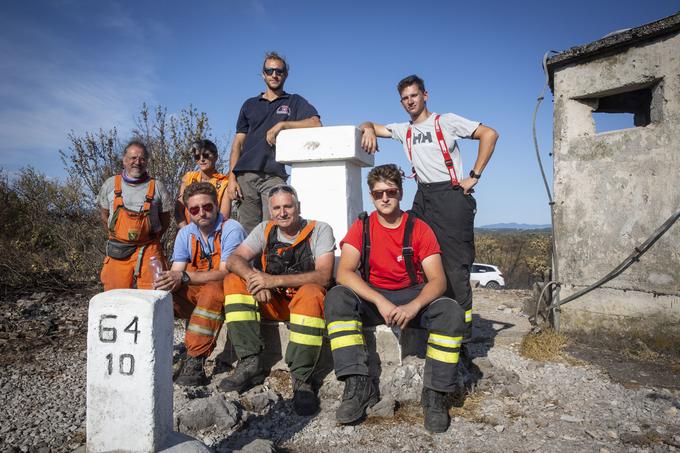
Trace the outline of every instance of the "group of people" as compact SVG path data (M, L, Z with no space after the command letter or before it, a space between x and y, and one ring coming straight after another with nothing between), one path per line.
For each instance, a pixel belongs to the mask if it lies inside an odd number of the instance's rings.
M361 123L362 147L371 154L378 150L377 137L393 138L403 143L419 185L411 211L401 210L403 172L393 163L372 168L367 180L375 212L358 217L340 243L341 254L332 288L336 244L330 225L318 219L303 219L296 190L286 183L285 167L275 161L276 136L283 129L321 126L319 114L303 97L283 91L290 67L278 53L268 53L261 70L267 90L245 102L240 112L230 157L231 170L227 176L216 171L217 149L210 140L199 140L190 148L199 169L184 176L177 199L173 199L161 182L148 175L149 152L143 142L131 141L123 152L123 172L106 180L97 199L109 237L101 278L105 289L132 288L165 290L172 292L175 317L188 320L186 335L187 359L175 383L194 386L208 383L203 364L214 348L223 322L239 361L233 372L217 384L221 390L242 392L265 380L262 353L265 347L260 331L260 319L290 322L290 338L285 357L293 381L293 407L299 415L312 415L320 407L314 375L325 336L329 337L336 377L346 384L336 418L340 424L356 423L379 398L375 383L369 376L363 327L385 324L400 329L408 327L427 329L428 334L422 402L427 430L445 432L450 422L445 394L454 391L459 357L465 356L472 325L472 294L468 277L474 257L473 223L477 205L471 194L493 152L498 134L490 128L451 113L439 115L427 110L428 95L423 80L414 75L400 81L397 88L410 122L382 125L370 122ZM457 138L479 139L479 154L468 176L463 176ZM173 210L178 227L170 268L165 267L160 238L169 226ZM230 219L231 201L239 201L237 220Z

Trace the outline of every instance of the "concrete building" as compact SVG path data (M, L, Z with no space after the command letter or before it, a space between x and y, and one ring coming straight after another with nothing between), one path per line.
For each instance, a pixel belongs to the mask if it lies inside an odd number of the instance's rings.
M549 59L547 64L554 101L554 183L556 248L563 298L597 281L628 256L666 220L680 208L680 13L652 23L611 34L595 42L572 48ZM636 331L658 335L680 337L680 222L678 222L637 262L621 275L600 288L564 306L561 317L562 326L567 330L601 328ZM629 125L622 129L600 132L604 115L628 114Z

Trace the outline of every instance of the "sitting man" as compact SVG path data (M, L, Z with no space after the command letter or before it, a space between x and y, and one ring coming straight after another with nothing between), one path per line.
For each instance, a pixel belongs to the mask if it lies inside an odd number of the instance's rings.
M170 271L164 272L154 281L154 289L172 291L175 318L190 319L185 338L187 350L187 360L175 382L180 385L193 386L206 385L207 381L203 366L206 358L215 347L216 339L223 321L222 307L224 298L223 289L223 281L227 273L226 260L245 238L245 232L238 222L232 219L225 219L220 215L216 188L208 182L198 182L187 186L183 194L183 202L190 216L190 223L179 231L174 244L173 261Z
M335 243L331 227L323 222L303 219L299 214L300 206L295 190L286 184L272 187L268 194L268 206L272 220L261 222L227 260L227 267L231 273L224 281L225 311L228 336L239 359L235 372L220 382L219 387L225 391L244 391L254 385L262 383L265 376L260 356L264 346L260 331L260 315L269 320L290 321L290 338L285 357L292 376L294 393L293 400L295 411L300 415L310 415L318 411L319 401L310 381L319 357L325 329L323 304L326 288L332 277ZM260 265L259 270L250 265L251 259Z
M444 432L448 428L449 418L445 400L446 393L454 391L461 338L464 331L464 311L453 299L441 297L446 288L446 280L442 265L439 245L433 232L427 224L400 209L402 194L402 177L400 169L391 163L373 168L368 175L368 184L376 211L367 218L356 220L341 243L341 256L337 273L338 286L330 290L325 301L325 312L336 376L346 383L342 401L336 413L336 421L345 424L352 423L364 417L366 409L378 401L378 393L368 371L367 352L361 326L384 324L402 329L408 326L428 329L429 335L426 357L422 398L426 429L432 432ZM362 277L355 272L361 267Z

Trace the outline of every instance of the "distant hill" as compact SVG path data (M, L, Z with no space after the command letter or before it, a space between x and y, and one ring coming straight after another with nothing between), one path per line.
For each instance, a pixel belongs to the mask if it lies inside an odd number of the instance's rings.
M535 224L513 223L496 223L498 224L493 224L477 227L478 229L493 230L538 230L551 229L551 224Z

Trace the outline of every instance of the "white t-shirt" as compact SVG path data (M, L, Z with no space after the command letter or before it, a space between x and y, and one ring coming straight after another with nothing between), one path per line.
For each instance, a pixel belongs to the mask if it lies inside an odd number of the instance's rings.
M447 181L451 179L446 167L442 153L436 137L434 121L436 113L432 113L425 121L415 124L410 122L404 123L392 123L385 126L391 132L392 138L401 142L408 159L408 150L406 142L406 135L408 128L412 125L412 164L418 176L419 182L430 183ZM470 138L481 123L467 119L452 113L441 114L439 121L445 141L452 159L456 175L459 181L468 176L464 172L459 149L456 140L466 138Z
M160 213L171 212L174 208L174 199L170 196L162 182L156 179L154 195L149 214L152 230L154 232L159 232L162 228L160 220ZM141 211L145 200L148 187L148 183L138 184L129 184L123 180L121 187L124 206L128 209L134 211ZM114 199L115 175L105 181L101 188L97 198L98 203L101 208L109 210L109 224L113 215L113 203Z

